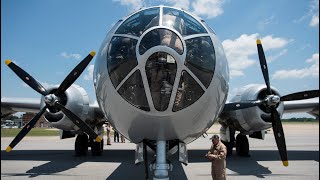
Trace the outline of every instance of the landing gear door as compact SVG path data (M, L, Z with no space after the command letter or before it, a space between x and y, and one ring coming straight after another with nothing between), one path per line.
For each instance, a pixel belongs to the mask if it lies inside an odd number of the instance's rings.
M186 144L182 142L179 142L179 161L185 165L189 164L188 163L188 155L187 151Z

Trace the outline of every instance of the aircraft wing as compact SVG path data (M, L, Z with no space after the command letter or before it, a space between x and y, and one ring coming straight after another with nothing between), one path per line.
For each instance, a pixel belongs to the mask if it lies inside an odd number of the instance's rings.
M314 99L310 99L295 101L288 101L284 102L284 113L296 113L305 112L314 116L318 118L319 118L319 98L312 98Z
M1 98L1 118L7 117L8 116L17 112L29 112L38 113L40 109L40 99L38 98L13 98L3 97L5 98ZM98 105L99 104L90 104L89 107L89 112L90 110L89 116L91 116L87 118L91 119L104 119L104 117L103 113Z
M39 112L40 108L40 99L38 98L11 98L3 97L5 98L1 98L1 118L8 116L17 112L32 112L36 113Z

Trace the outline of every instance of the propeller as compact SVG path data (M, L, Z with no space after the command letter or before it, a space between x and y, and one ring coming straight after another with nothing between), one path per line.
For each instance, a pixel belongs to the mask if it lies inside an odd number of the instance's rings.
M28 122L18 134L6 149L6 152L10 152L23 138L27 133L31 130L38 120L42 115L45 111L47 107L46 105L45 107L40 110L32 119Z
M234 102L225 104L224 111L237 110L262 105L262 104L270 108L272 126L276 142L280 156L284 166L288 166L287 150L286 147L285 138L281 121L280 116L276 108L279 103L285 101L302 100L317 97L319 97L319 90L312 90L294 93L286 95L280 97L276 94L273 93L271 89L268 68L265 56L261 42L258 38L257 43L257 47L259 58L261 68L264 79L267 89L267 96L262 100L258 100Z
M60 110L77 126L84 132L92 138L96 140L96 142L101 142L102 138L97 135L88 124L83 121L76 115L62 104L60 102L61 97L66 90L72 85L81 74L96 54L93 50L89 55L82 60L69 74L63 81L60 85L56 92L50 95L47 90L36 80L30 75L10 60L6 60L5 62L11 70L12 70L27 84L36 91L43 95L44 97L45 106L27 123L10 144L5 151L9 152L17 145L34 126L39 119L47 108L53 107Z
M285 138L281 121L280 116L276 108L277 104L282 101L282 102L285 101L302 100L317 97L319 97L319 90L313 90L294 93L290 94L280 97L277 95L272 93L270 86L270 82L269 78L268 69L263 49L261 42L258 38L257 42L257 46L260 63L266 86L267 86L267 93L269 93L265 100L267 106L269 106L271 110L271 119L274 135L280 156L284 166L288 166L288 162L286 145Z

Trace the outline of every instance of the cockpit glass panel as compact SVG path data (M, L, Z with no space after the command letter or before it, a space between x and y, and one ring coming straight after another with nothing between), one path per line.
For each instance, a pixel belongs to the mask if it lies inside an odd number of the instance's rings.
M201 21L204 25L210 32L211 33L216 34L212 28L203 20Z
M192 76L185 71L182 71L182 72L178 88L174 103L172 111L175 112L185 108L189 106L195 102L203 95L204 91L200 86L192 77Z
M109 75L114 86L116 88L120 83L128 74L133 68L137 66L137 61L135 47L136 49L137 40L125 37L120 37L114 36L116 37L113 37L110 43L108 51L107 64Z
M140 70L137 70L132 74L130 78L128 78L124 84L119 88L118 93L127 101L134 106L142 110L146 111L150 111L150 108L148 104L146 96L145 91L142 80Z
M154 26L158 26L159 24L159 8L150 8L152 9L147 9L137 13L133 15L124 22L123 23L118 29L115 33L118 34L127 34L135 36L139 36L147 29Z
M156 29L147 33L143 38L139 46L139 52L141 55L143 54L149 49L156 46L161 45L170 47L180 54L180 55L183 54L183 47L181 39L173 32L169 30L165 29Z
M168 107L176 75L177 67L176 61L175 60L170 54L163 52L157 52L150 56L147 60L145 69L148 81L153 102L155 109L159 111L165 111Z
M195 34L206 33L208 32L205 29L196 19L184 12L176 9L170 8L163 8L163 14L162 21L162 25L172 28L173 28L179 32L184 36Z
M211 37L196 37L198 38L194 38L186 40L186 46L187 52L185 64L197 77L203 84L206 88L208 88L212 79L214 72L215 67L216 59L214 48L214 47L210 38Z

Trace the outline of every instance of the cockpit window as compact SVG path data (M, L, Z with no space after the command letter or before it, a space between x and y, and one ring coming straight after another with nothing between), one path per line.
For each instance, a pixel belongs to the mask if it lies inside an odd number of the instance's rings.
M136 49L137 40L125 37L120 37L114 36L111 41L108 52L107 63L108 71L112 82L115 88L119 85L121 81L125 78L132 69L138 65L137 61L135 47Z
M200 86L192 77L192 76L185 71L182 71L177 93L175 99L172 111L175 112L185 108L189 106L195 102L203 95L204 91Z
M127 34L135 36L139 36L147 29L151 27L159 25L159 8L152 8L150 9L144 10L136 14L135 14L129 18L121 25L115 33L118 34Z
M126 81L117 92L127 101L134 106L142 110L146 111L150 111L150 108L148 104L146 96L145 91L142 80L140 72L140 70L137 70L132 74L130 78L126 80Z
M204 25L210 32L211 33L216 34L212 28L203 20L201 21Z
M161 45L170 47L180 54L183 54L183 47L181 39L173 32L169 30L165 29L156 29L147 33L143 38L139 46L139 52L141 55L143 54L149 49L155 46Z
M149 57L146 63L146 73L149 85L154 106L156 110L161 111L165 111L168 107L176 75L177 67L176 61L175 60L170 54L163 52L158 52L156 53L155 53Z
M186 40L186 46L187 52L185 64L198 78L203 84L206 88L208 88L212 79L214 72L216 59L215 54L214 47L210 38L211 37L196 37L198 38L194 38Z
M163 18L162 25L172 28L176 29L179 32L184 36L190 35L194 34L207 33L207 32L203 26L195 19L193 17L182 11L171 8L164 8L163 11Z

